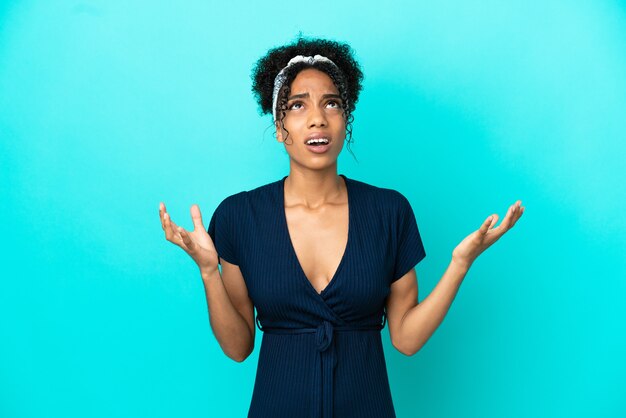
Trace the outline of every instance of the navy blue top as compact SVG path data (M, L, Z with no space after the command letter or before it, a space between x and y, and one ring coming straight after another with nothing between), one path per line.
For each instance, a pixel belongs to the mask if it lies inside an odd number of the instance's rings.
M257 313L257 325L263 332L253 393L247 417L378 418L395 417L380 333L386 322L385 301L390 291L390 285L409 271L426 256L411 204L400 192L350 179L340 174L344 178L348 193L349 225L347 245L339 265L330 283L319 294L308 280L297 258L288 230L284 207L284 176L281 180L229 196L218 205L210 221L208 230L220 258L239 266Z

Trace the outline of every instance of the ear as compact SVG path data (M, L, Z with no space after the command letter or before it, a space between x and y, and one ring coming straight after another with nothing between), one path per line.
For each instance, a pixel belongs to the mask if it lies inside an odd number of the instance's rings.
M282 129L281 128L280 121L276 121L275 124L276 138L278 142L284 142Z

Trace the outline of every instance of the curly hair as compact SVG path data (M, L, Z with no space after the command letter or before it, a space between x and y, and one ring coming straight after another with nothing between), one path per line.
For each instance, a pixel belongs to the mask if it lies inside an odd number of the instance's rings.
M348 44L319 38L310 39L304 38L299 34L296 40L290 44L272 48L261 58L257 61L252 71L252 91L259 106L260 115L273 113L272 102L275 77L295 55L313 56L318 54L325 56L335 63L336 67L329 63L321 61L313 64L302 62L291 65L285 72L286 79L278 95L276 107L277 118L285 130L284 121L291 84L299 72L306 68L314 68L324 72L329 76L337 88L342 99L343 114L346 126L348 150L354 156L350 148L352 141L352 123L354 119L353 114L362 86L363 74L358 63L353 56L353 51Z

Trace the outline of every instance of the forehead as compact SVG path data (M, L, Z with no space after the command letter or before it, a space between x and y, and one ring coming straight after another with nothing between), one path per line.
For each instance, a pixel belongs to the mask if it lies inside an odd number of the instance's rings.
M291 84L291 93L294 94L311 91L338 93L338 90L330 77L324 72L310 67L299 72Z

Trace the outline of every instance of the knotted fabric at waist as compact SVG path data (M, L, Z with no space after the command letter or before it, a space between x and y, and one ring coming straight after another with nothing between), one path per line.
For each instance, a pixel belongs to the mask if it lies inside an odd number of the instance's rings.
M385 322L381 325L369 326L363 326L347 325L335 326L330 322L325 320L320 325L315 328L288 328L266 327L261 328L257 318L257 324L262 331L269 334L290 334L315 333L315 344L318 352L314 374L314 401L312 411L312 418L333 418L334 370L336 363L335 347L333 338L335 332L347 332L380 330L384 328Z

